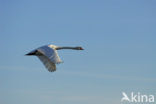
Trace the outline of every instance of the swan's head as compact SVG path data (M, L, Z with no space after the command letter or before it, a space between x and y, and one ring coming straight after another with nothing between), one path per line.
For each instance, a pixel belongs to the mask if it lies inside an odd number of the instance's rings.
M81 47L75 47L76 50L85 50Z

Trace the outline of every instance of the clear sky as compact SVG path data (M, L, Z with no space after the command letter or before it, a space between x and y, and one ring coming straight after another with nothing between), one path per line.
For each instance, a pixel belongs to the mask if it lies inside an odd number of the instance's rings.
M0 45L1 49L0 56L0 104L119 104L122 96L121 92L140 92L143 94L151 94L156 95L156 17L156 0L0 0ZM81 46L86 50L82 51L66 50L61 50L58 52L64 63L57 66L57 71L53 73L48 72L37 57L26 57L25 54L33 49L46 44L52 44L60 46Z

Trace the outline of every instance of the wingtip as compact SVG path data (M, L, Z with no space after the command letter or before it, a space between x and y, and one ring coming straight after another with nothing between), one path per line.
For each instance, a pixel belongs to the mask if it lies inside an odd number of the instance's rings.
M26 56L28 56L28 54L23 55Z
M36 51L35 52L31 52L24 55L26 56L29 56L36 55Z

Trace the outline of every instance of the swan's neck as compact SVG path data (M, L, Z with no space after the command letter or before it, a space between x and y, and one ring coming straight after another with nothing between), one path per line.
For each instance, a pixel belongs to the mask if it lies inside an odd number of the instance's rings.
M56 50L65 49L72 49L76 50L78 48L74 47L57 47Z

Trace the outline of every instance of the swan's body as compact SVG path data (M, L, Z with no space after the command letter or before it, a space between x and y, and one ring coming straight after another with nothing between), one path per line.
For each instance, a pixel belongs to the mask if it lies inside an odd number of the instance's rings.
M49 71L51 72L56 71L56 64L58 64L62 62L59 56L58 55L57 50L64 49L70 49L79 50L83 50L83 48L79 47L60 47L53 45L46 45L41 47L40 47L34 50L27 54L25 55L34 55L38 57L48 70Z

